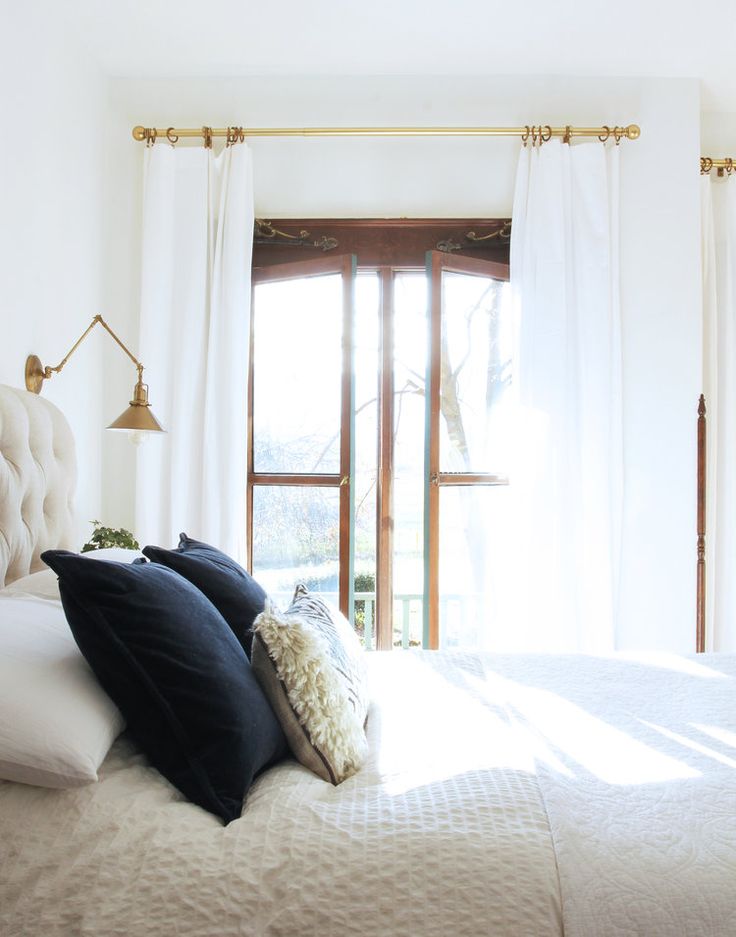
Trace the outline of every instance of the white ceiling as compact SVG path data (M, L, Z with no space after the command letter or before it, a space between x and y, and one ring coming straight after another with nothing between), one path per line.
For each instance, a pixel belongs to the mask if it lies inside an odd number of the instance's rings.
M65 16L63 28L72 31L89 48L105 72L116 77L185 77L251 75L401 75L442 74L685 77L702 79L704 110L736 111L736 69L732 68L736 39L736 8L723 0L706 3L689 0L607 0L320 0L64 0L30 0L51 17Z

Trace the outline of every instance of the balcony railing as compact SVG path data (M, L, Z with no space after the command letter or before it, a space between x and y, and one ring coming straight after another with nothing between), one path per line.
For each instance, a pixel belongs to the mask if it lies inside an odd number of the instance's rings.
M421 647L421 637L423 630L422 616L423 600L422 594L402 594L394 596L393 635L393 646L407 648L413 646ZM375 592L354 592L354 619L358 632L362 617L363 631L362 638L365 649L373 649L375 645L374 635L375 627L375 606L376 596Z
M476 637L474 624L480 620L482 601L481 596L469 594L445 594L440 596L440 620L443 624L443 647L473 644ZM405 649L422 646L423 624L423 595L419 593L402 593L394 595L393 612L393 646ZM376 592L355 591L354 595L353 618L356 630L365 648L369 650L375 649L376 624L375 619ZM274 592L270 595L284 609L291 602L291 593ZM338 594L334 592L318 592L321 597L338 606Z

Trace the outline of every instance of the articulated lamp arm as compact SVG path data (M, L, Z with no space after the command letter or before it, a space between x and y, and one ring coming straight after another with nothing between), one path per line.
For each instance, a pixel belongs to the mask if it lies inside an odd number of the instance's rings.
M26 363L26 388L35 393L40 393L43 381L52 377L53 373L60 373L75 351L97 324L102 325L137 367L140 376L143 370L143 365L138 361L105 321L101 315L96 315L88 327L78 339L57 366L43 366L37 356L33 355L29 356Z
M107 429L121 429L139 432L165 432L151 411L148 399L148 386L144 384L142 378L144 367L135 357L100 315L96 315L86 329L57 366L43 366L37 355L28 355L25 368L25 383L27 390L37 394L41 391L43 382L62 370L70 358L94 327L99 324L106 330L137 368L138 378L134 390L133 397L127 410L110 425Z

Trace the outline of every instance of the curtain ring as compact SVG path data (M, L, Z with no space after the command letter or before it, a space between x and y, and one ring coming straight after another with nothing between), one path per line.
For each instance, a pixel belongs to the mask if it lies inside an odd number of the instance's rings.
M521 139L524 147L527 147L530 136L531 130L530 126L526 125L524 131L521 136Z
M540 144L547 142L551 139L552 135L552 129L550 125L545 125L544 127L540 126L539 131Z
M156 128L150 128L146 130L146 147L152 147L155 143L157 139L157 132Z
M227 128L227 146L231 146L240 143L244 142L244 132L242 126L233 126Z
M202 126L202 133L204 140L204 147L208 149L212 148L212 127Z
M713 166L713 159L708 157L701 157L700 162L700 168L701 174L708 174L712 170Z
M167 140L171 143L172 147L178 142L179 136L173 132L174 128L172 127L168 127L166 133Z
M563 143L564 143L569 145L571 143L572 129L570 125L566 125L563 137Z
M725 167L727 175L730 176L734 169L733 158L727 158L725 162L727 163Z
M620 127L616 126L613 130L614 139L617 146L620 145L621 140L625 134L625 128Z
M598 139L603 143L607 142L610 137L612 132L610 127L604 124L603 129L604 133L598 135Z

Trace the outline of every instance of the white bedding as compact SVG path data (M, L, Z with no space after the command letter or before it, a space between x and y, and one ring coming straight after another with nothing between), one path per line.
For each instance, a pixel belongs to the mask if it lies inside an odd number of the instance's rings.
M688 659L660 655L631 661L588 658L542 660L526 674L534 689L521 704L521 717L535 724L548 750L559 758L540 762L539 779L548 812L559 868L566 937L641 935L647 937L734 937L736 928L736 657L723 655L702 655Z
M0 783L0 933L2 937L228 935L359 935L547 937L565 935L722 935L736 933L736 698L736 657L626 664L619 659L519 657L421 652L370 654L373 700L368 725L371 754L365 769L335 789L292 761L265 772L250 791L241 819L223 828L214 817L187 803L121 737L102 766L100 783L64 792Z

